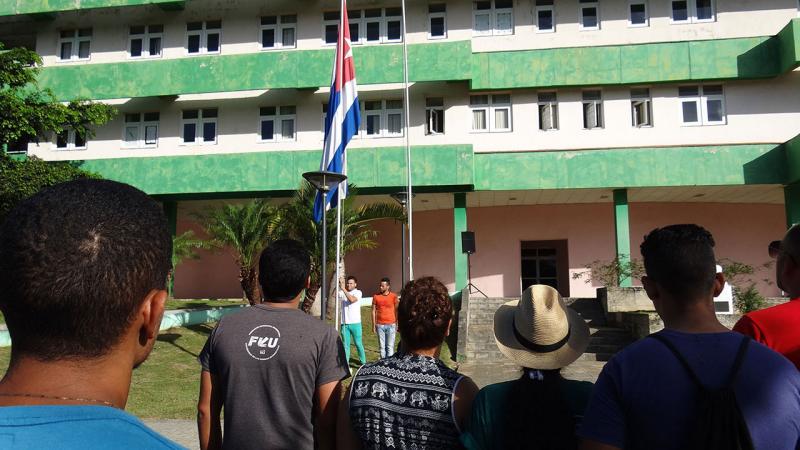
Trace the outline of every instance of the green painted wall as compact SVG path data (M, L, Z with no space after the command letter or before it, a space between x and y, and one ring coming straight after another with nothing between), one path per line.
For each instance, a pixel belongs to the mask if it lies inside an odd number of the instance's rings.
M274 151L254 153L107 159L83 161L81 167L98 173L107 178L132 184L153 195L190 195L197 196L234 195L247 196L275 192L287 192L295 190L300 184L303 172L318 170L321 157L321 151ZM461 185L461 190L474 184L472 147L465 145L412 147L414 185L422 189L446 186L449 190ZM398 188L405 184L405 154L402 146L376 149L348 149L348 171L351 181L362 189Z
M792 226L792 225L800 223L800 183L794 183L786 186L784 188L785 211L787 223L787 228Z
M619 149L493 153L475 153L475 190L509 190L628 187L765 184L781 184L785 178L781 148L780 144Z
M627 194L627 189L617 189L613 191L615 230L616 253L620 263L623 267L630 262L630 239L629 210ZM632 286L632 281L630 276L620 276L619 285L623 287L628 287Z
M786 164L786 184L794 183L800 181L800 134L784 144L783 148L784 148Z
M441 42L409 45L409 77L411 81L446 81L469 80L473 90L630 84L758 78L773 77L797 67L800 62L800 19L793 19L777 36L765 37L519 51L471 53L471 41ZM94 99L141 97L278 88L316 88L329 85L333 49L320 50L286 51L100 64L52 66L44 68L39 75L41 85L52 89L59 99L87 98ZM357 76L359 84L402 83L402 45L381 45L354 48Z
M154 4L167 4L184 3L183 1L169 0L0 0L0 16L7 16L21 14L51 13L56 12L74 10L126 6L134 6Z
M455 290L459 291L467 285L468 281L468 260L467 255L463 252L461 240L461 233L468 230L467 220L466 197L466 193L454 193L454 207L453 211L454 217L454 270Z
M316 88L329 85L334 49L317 50L269 52L236 55L188 57L187 58L85 65L52 66L42 69L39 78L40 84L53 90L58 99L86 98L98 99L140 97L282 88ZM409 45L409 81L454 80L467 80L469 76L471 50L469 41ZM357 79L360 84L398 83L403 81L402 46L397 45L359 47L354 49Z

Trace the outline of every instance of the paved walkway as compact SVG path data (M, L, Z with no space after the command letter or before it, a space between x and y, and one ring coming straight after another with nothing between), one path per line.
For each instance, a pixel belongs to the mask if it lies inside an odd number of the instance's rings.
M469 376L481 387L494 383L515 379L520 376L520 367L508 362L487 361L480 363L462 363L459 367L459 371ZM143 421L159 433L190 449L198 449L199 445L197 435L196 422L192 420L184 420L170 419L166 420L148 419ZM565 378L586 381L595 381L605 362L584 360L579 360L563 369L562 373Z

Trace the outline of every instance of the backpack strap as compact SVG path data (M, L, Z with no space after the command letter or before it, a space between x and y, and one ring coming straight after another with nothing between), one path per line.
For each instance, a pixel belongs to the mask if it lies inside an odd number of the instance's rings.
M695 384L702 389L707 389L705 385L701 382L691 367L688 362L672 343L662 335L656 334L652 334L646 337L655 339L665 345L684 367ZM743 336L740 343L728 381L724 387L732 387L736 380L751 340L749 336Z

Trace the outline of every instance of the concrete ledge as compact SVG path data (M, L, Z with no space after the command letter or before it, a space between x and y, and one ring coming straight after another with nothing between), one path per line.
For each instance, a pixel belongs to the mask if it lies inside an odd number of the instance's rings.
M606 314L615 313L641 311L654 311L655 309L653 304L642 287L603 287L597 289L597 296Z
M662 330L664 326L663 322L656 312L650 311L640 311L636 312L615 313L615 317L618 321L618 324L630 332L633 337L638 340L658 331ZM725 326L730 329L734 326L741 316L740 314L717 314L717 319Z

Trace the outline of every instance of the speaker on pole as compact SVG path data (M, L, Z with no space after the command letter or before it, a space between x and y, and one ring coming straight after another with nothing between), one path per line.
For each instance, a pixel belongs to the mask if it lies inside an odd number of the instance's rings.
M475 240L475 236L474 232L470 231L461 232L461 237L462 251L463 253L472 254L476 252Z

